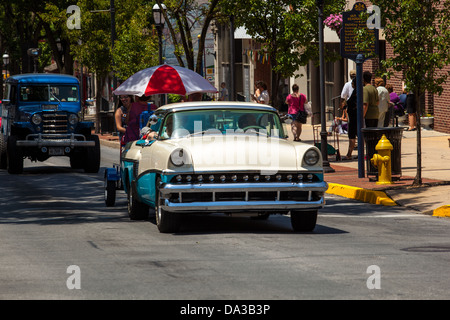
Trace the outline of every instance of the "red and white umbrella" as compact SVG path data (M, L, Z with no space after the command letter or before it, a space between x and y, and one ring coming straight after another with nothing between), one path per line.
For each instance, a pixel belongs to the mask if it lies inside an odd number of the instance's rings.
M217 89L213 86L204 78L197 73L189 69L177 66L173 66L164 64L141 70L130 77L119 86L113 93L117 95L127 95L148 96L158 94L172 94L187 95L199 92L217 93Z

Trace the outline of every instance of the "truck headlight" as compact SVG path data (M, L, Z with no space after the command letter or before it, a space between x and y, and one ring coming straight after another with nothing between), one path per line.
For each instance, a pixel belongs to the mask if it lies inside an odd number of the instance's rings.
M72 125L76 125L78 122L78 116L75 114L70 114L68 118L69 123Z
M316 165L320 158L320 156L317 150L314 149L310 149L305 153L304 157L304 161L307 165L311 166Z
M42 121L42 119L41 115L36 113L37 114L33 114L33 116L31 118L31 122L35 125L40 125Z

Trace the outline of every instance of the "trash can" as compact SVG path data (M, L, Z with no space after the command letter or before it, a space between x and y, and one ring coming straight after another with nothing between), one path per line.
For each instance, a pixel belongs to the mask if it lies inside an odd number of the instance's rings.
M366 148L366 173L368 177L378 175L378 169L372 165L370 160L372 159L374 154L378 152L375 149L375 148L384 133L394 148L391 153L391 164L392 178L398 180L401 175L401 145L402 135L404 128L402 127L386 127L380 128L376 127L362 128L362 131Z

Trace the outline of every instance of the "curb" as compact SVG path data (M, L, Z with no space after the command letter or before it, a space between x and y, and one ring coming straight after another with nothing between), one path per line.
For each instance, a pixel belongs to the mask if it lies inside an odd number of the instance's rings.
M397 203L388 196L385 192L381 191L377 191L344 185L332 183L329 183L326 193L340 196L361 201L366 202L373 204L377 204L387 206L397 206ZM450 212L450 208L448 211Z
M440 217L450 217L450 205L445 205L443 206L442 206L433 210L433 216Z

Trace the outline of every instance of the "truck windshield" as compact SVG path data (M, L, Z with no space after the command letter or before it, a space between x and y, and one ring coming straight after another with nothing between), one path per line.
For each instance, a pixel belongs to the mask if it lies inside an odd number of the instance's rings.
M78 91L78 87L70 85L28 85L26 86L22 85L20 89L20 101L31 102L43 101L48 102L79 102Z

